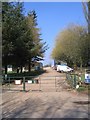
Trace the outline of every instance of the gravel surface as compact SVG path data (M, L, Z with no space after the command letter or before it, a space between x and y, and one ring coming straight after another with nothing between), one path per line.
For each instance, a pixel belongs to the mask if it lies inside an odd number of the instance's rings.
M2 117L5 118L89 118L89 108L90 104L88 102L88 95L79 93L74 90L70 90L70 86L67 83L65 79L65 74L63 73L59 73L54 70L53 70L50 68L45 68L47 72L39 76L40 82L42 83L35 85L34 83L33 85L26 83L26 92L18 91L3 90L2 93L2 104L1 102L2 108ZM20 89L23 87L17 86L17 90L19 87ZM55 77L58 76L60 77Z

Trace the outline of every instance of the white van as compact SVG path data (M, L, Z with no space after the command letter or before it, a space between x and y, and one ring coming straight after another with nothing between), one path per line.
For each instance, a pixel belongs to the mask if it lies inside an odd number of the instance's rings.
M73 69L65 65L57 65L57 72L72 72L73 70Z

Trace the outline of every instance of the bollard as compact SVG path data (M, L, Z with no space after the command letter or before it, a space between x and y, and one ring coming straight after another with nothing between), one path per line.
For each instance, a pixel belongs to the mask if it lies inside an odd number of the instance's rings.
M25 91L25 77L23 77L23 91Z

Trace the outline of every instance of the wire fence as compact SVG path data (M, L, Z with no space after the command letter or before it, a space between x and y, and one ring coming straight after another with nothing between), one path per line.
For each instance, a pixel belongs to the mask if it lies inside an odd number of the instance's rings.
M83 74L78 74L66 73L66 79L68 83L69 83L72 88L76 88L76 86L81 84L85 82L85 75Z

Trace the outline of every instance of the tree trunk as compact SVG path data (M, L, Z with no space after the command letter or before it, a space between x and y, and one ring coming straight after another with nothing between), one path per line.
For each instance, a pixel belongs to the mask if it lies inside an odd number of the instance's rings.
M29 59L28 69L29 73L31 70L31 61Z
M81 70L81 74L82 72L82 61L80 66Z
M5 65L5 74L7 74L7 65Z
M21 74L22 72L22 66L20 67L21 69Z
M17 73L19 73L19 66L17 69Z

